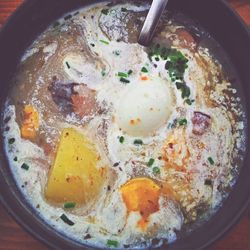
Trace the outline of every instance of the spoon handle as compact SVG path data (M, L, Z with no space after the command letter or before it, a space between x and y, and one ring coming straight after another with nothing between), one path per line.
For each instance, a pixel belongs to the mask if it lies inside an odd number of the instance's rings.
M148 46L150 43L152 39L156 28L161 16L163 13L165 9L168 2L168 0L153 0L148 14L145 21L139 37L138 43L144 46Z

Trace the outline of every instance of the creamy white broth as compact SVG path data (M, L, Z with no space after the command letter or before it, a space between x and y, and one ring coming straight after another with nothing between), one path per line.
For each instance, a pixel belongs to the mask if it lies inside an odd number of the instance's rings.
M137 6L129 4L111 6L101 5L83 9L77 14L66 20L62 19L43 33L24 55L15 79L16 84L6 104L5 115L5 145L12 172L20 189L40 216L49 224L62 233L78 241L94 244L99 247L125 247L134 248L150 246L155 242L159 245L166 241L170 243L176 240L188 224L192 227L218 210L222 204L236 180L244 144L244 115L237 92L232 86L221 65L210 53L209 49L200 46L194 36L189 34L188 28L167 16L155 38L154 44L160 44L160 48L176 49L187 61L187 67L180 82L185 84L185 90L189 89L190 93L183 97L183 88L179 88L166 69L166 60L159 55L148 56L153 49L146 49L136 43L138 28L144 19L148 5ZM64 209L64 202L52 202L46 198L45 194L51 169L54 164L62 131L66 128L71 128L89 139L98 153L97 169L105 168L104 182L95 198L87 204L78 204L72 209ZM144 181L152 187L152 200L157 200L147 217L142 213L149 210L143 207L140 211L130 209L123 187L132 180ZM33 139L24 138L20 131L23 124L23 110L25 105L30 105L36 109L39 116L39 126ZM72 95L77 95L77 103L83 101L83 106L72 108ZM72 224L66 223L60 216L66 215Z

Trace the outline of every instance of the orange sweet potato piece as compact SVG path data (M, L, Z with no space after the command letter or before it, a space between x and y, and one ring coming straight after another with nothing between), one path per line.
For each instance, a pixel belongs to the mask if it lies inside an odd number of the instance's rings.
M122 195L123 200L126 205L128 213L135 211L139 212L141 216L141 220L137 223L139 227L144 230L147 228L147 224L149 216L159 210L159 206L160 188L153 180L146 178L136 178L129 181L119 189Z
M27 139L34 139L39 128L39 115L36 109L31 105L25 105L23 112L23 120L21 128L21 134L22 138Z

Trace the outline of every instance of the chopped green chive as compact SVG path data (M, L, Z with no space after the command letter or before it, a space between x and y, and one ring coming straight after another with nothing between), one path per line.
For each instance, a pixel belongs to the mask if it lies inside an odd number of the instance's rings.
M148 73L148 69L146 67L142 67L141 72L146 73Z
M107 15L108 15L109 10L107 9L102 9L101 12L102 14Z
M56 21L53 25L54 29L55 28L60 25L60 22Z
M11 145L15 143L15 138L10 138L8 141L9 144Z
M95 44L94 43L90 43L91 46L94 47L95 47Z
M208 179L206 179L204 184L210 186L212 186L212 180Z
M181 82L176 82L175 85L176 83L176 88L179 90L183 88L185 84Z
M148 167L150 167L154 164L155 160L152 158L150 158L147 164Z
M171 129L176 128L178 120L177 122L177 119L174 119L173 122L168 124L168 129Z
M173 128L172 127L172 123L169 123L167 127L169 129Z
M62 214L60 217L63 221L64 222L69 225L72 226L75 224L75 223L70 220L65 214Z
M185 102L186 104L191 105L193 104L194 100L186 99Z
M122 78L121 76L120 81L127 84L128 83L130 83L130 80L127 79L123 77Z
M119 141L121 144L124 143L125 139L122 135L119 139Z
M152 61L153 56L155 60L158 61L161 59L166 60L165 67L171 80L171 81L176 83L176 86L181 92L183 100L189 97L191 93L190 89L186 84L184 81L184 75L186 70L188 66L188 59L179 50L170 48L161 47L160 43L152 46L149 52L149 59ZM186 102L190 105L192 104L190 100Z
M18 158L16 157L15 156L13 160L16 162L18 161Z
M70 66L68 62L66 60L66 65L69 70L70 68Z
M183 99L187 97L188 98L190 96L191 92L189 87L185 84L183 87L184 88L181 88L182 93L182 97Z
M100 42L106 45L109 45L109 42L105 40L99 40Z
M115 162L117 163L114 163L113 167L118 167L120 163L119 162Z
M23 163L21 167L23 169L27 171L29 170L29 165L28 165L25 163Z
M154 167L153 169L153 173L156 175L160 174L160 168L158 167Z
M130 75L134 72L131 70L130 70L128 71L128 75Z
M208 160L211 165L214 165L215 163L212 157L208 157Z
M121 10L123 12L127 12L129 10L126 8L122 7Z
M187 119L180 119L182 120L178 120L180 121L178 122L180 126L186 126L188 122L187 123Z
M119 244L118 245L118 241L114 240L107 240L107 246L109 247L113 247L117 248Z
M120 72L118 72L118 76L121 77L127 78L128 77L128 73Z
M143 145L143 141L139 139L135 139L137 140L134 140L134 144L137 145Z
M190 89L184 82L180 82L178 81L174 84L176 84L176 88L181 91L182 95L183 100L184 99L189 97L191 93ZM190 99L186 99L185 102L190 105L193 103L191 102L195 102L193 100L191 101Z
M66 209L70 209L75 208L76 204L75 202L68 202L64 204L64 208Z
M114 55L118 56L122 53L120 52L122 51L116 50L112 52L114 53L112 54L116 54Z
M64 20L68 20L72 18L72 15L70 14L66 16L65 15Z
M102 69L101 74L103 77L107 74L106 73L105 69Z

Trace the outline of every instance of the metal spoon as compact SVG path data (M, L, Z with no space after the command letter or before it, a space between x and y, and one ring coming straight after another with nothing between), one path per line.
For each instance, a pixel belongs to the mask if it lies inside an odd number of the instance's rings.
M150 43L152 39L157 26L159 22L160 18L164 11L167 5L168 1L169 0L153 0L148 14L145 21L139 37L138 43L144 46L148 46Z

